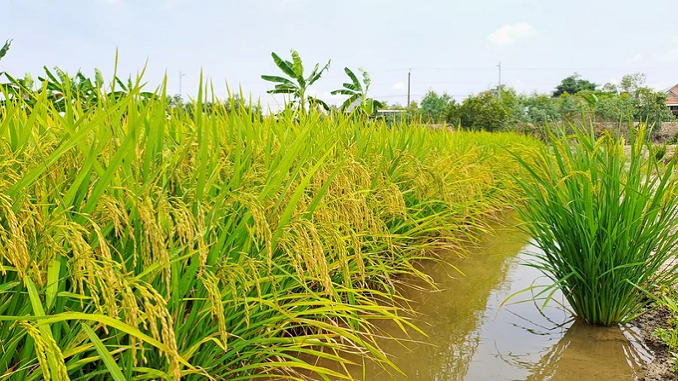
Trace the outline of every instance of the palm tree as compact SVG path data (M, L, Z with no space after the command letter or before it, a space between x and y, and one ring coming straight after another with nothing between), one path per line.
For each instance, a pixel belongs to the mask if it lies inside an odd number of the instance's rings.
M362 74L363 78L362 84L354 73L347 66L345 69L346 74L350 77L352 83L344 83L343 88L331 92L332 95L342 94L343 95L348 95L349 97L342 105L342 109L346 111L350 110L353 105L355 110L356 109L369 115L374 115L379 109L384 107L383 103L377 100L366 97L371 83L371 79L368 73L363 68L359 68L359 70Z
M276 83L275 88L266 92L270 94L291 94L301 114L305 115L307 113L306 104L310 107L321 107L327 111L330 107L323 101L311 96L306 96L306 93L310 86L318 80L323 72L329 69L331 60L321 69L318 63L308 77L304 77L304 70L301 59L298 53L292 49L291 52L292 58L292 62L284 60L275 53L271 54L275 63L288 78L279 76L263 75L260 77L265 80Z

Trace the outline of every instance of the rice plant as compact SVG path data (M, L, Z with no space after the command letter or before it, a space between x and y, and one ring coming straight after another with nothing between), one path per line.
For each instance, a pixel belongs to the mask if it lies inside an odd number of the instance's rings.
M413 263L440 246L460 247L474 236L488 214L508 206L519 190L510 175L519 168L504 146L530 155L540 143L515 134L454 133L415 126L374 124L343 116L279 114L278 118L252 116L244 105L241 112L230 112L201 88L192 110L169 107L164 85L153 98L143 97L139 78L126 94L113 97L98 88L96 104L86 106L68 94L59 109L39 90L34 99L8 98L0 111L0 380L258 379L301 379L301 371L321 379L351 377L304 360L316 356L347 364L346 352L357 353L397 372L374 338L381 333L373 322L390 318L406 329L417 329L409 321L393 284L401 274L419 274ZM215 107L202 107L209 99Z
M519 158L523 165L523 173L517 180L527 197L519 210L528 230L542 252L534 254L532 266L541 270L555 283L541 294L547 295L560 288L569 303L575 315L591 324L608 325L627 322L635 318L649 302L643 290L654 290L663 285L670 284L676 279L676 263L673 255L678 238L675 234L678 205L673 160L666 167L658 159L654 148L645 138L645 126L630 132L630 153L625 153L625 140L606 134L596 140L592 129L575 128L572 136L550 134L550 149L543 149L535 163L527 163Z

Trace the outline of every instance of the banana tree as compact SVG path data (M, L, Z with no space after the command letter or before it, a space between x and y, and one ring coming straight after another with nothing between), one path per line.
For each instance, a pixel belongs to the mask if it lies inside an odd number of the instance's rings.
M274 52L271 54L275 63L278 67L287 77L268 75L262 75L261 78L270 82L276 83L275 88L266 92L270 94L285 94L292 95L294 101L292 106L298 108L300 114L305 115L307 112L307 104L310 108L321 108L329 111L329 106L323 101L315 97L306 95L309 88L312 85L320 78L323 72L329 69L331 60L321 69L319 64L316 64L310 75L304 78L304 70L300 56L293 48L291 51L292 61L283 60Z
M5 76L9 82L5 83L0 83L0 92L7 98L17 97L26 100L30 100L33 89L34 81L29 72L25 74L24 78L15 78L6 72L0 72L0 76ZM0 61L8 52L13 40L6 40L6 41L0 50Z
M70 77L66 72L57 67L54 69L54 73L44 66L46 77L37 77L41 82L46 83L46 87L50 94L50 98L57 109L64 110L66 100L69 95L78 100L86 107L91 106L97 103L99 94L104 84L103 76L99 70L95 68L95 80L93 81L78 71L74 77Z
M46 87L49 92L49 97L57 109L63 111L67 99L77 99L84 109L98 105L101 95L113 100L121 99L133 91L136 86L130 77L125 84L117 75L114 79L116 87L109 92L105 92L105 83L104 78L100 70L95 67L94 78L89 78L79 71L72 77L59 68L55 68L53 72L44 66L46 77L37 77L42 83L46 83ZM155 95L151 92L137 92L141 100L153 98Z
M45 87L47 98L58 111L64 111L68 100L76 100L85 109L97 106L102 96L115 101L121 99L134 91L138 96L140 100L147 100L155 97L155 93L138 91L138 85L133 83L131 77L125 84L117 75L114 79L116 85L107 92L103 75L99 69L95 69L93 78L89 78L79 71L72 77L58 67L52 70L44 66L45 76L38 76L39 88ZM39 95L34 89L34 80L28 72L23 78L16 78L5 72L0 72L0 76L4 75L8 79L8 83L0 83L0 92L8 99L23 99L28 105L32 104Z
M368 73L363 68L359 68L359 70L362 74L363 79L362 83L354 73L347 66L344 70L351 80L351 83L344 83L343 88L331 92L332 95L340 94L349 96L341 106L342 110L347 111L355 110L356 109L369 115L374 115L379 109L384 107L383 103L377 100L366 97L371 83L371 79Z
M6 55L9 49L12 42L12 40L7 40L3 46L0 50L0 60Z
M8 79L8 83L0 83L0 90L6 98L21 98L30 103L35 98L34 93L34 81L29 72L25 74L24 78L16 78L5 72L1 72L0 75L4 75Z

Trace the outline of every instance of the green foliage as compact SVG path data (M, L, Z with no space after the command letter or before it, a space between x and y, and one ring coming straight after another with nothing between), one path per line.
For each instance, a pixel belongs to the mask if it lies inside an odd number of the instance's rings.
M609 123L624 124L630 122L640 122L653 126L657 126L663 122L675 121L675 117L665 104L666 95L643 86L645 75L640 73L624 76L620 85L607 84L602 90L595 90L590 86L586 89L573 93L564 92L555 98L544 94L519 95L511 88L502 88L501 106L508 113L507 120L503 125L512 128L518 128L527 124L531 125L535 129L541 129L548 124L603 122ZM451 112L447 114L452 118L460 119L457 114Z
M531 123L543 125L561 120L561 114L558 105L550 96L543 94L534 94L531 96L527 96L519 98L519 102L523 109L523 114L514 114L516 120Z
M329 106L323 101L314 97L305 95L308 90L321 76L323 72L329 69L330 61L321 69L317 63L308 77L304 77L304 70L300 56L293 48L291 51L292 61L283 60L276 53L272 52L271 54L276 65L287 77L267 75L262 75L261 78L270 82L276 83L274 89L268 91L269 94L287 94L293 96L293 103L289 105L301 115L306 115L308 108L315 108L320 107L325 110L329 110Z
M673 371L678 374L678 325L676 319L673 317L669 323L673 326L670 328L659 328L655 330L652 334L655 338L659 339L662 343L668 347L673 358Z
M671 355L673 364L673 371L678 373L678 295L673 288L664 288L657 293L657 296L652 296L657 300L657 304L665 308L669 311L670 315L668 322L669 327L665 328L658 328L651 334L656 338L660 340L663 344L667 346Z
M34 98L34 80L30 73L25 74L24 78L15 78L5 72L0 72L0 76L5 76L9 82L5 83L0 83L0 91L6 99L17 97L22 99L29 100ZM0 101L1 105L4 101Z
M636 112L636 103L634 99L625 93L618 96L614 94L608 94L602 93L597 96L598 100L592 110L597 120L626 122L634 120Z
M130 77L125 84L117 75L113 80L109 89L105 87L103 76L99 69L95 69L93 78L87 77L79 71L72 77L58 67L52 70L44 66L45 73L44 77L38 77L40 84L40 91L36 91L34 80L30 73L26 73L24 78L16 78L5 72L0 73L6 77L9 82L0 84L0 90L7 99L17 98L23 100L28 105L34 105L42 94L58 110L62 112L68 109L67 102L76 102L85 110L101 106L107 99L115 101L124 97L130 93L130 89L140 86L140 76L135 84ZM147 100L155 96L152 92L138 91L135 96Z
M632 96L636 95L641 88L642 90L646 81L646 74L642 73L636 73L623 76L620 82L619 87L619 92L626 93Z
M498 98L499 103L509 117L516 115L523 115L525 111L524 107L522 103L522 96L517 93L516 90L510 87L502 86L501 89L501 97ZM490 93L495 95L498 93L495 91L487 91Z
M649 302L642 289L652 290L673 284L677 276L678 264L673 261L673 251L678 241L678 235L673 233L677 227L678 199L674 198L678 183L673 175L674 161L665 167L655 159L655 150L645 139L645 127L630 132L631 153L625 154L625 140L606 134L596 141L592 127L587 131L574 127L574 135L550 136L550 150L544 149L535 164L523 162L524 174L516 178L527 196L519 211L531 235L542 252L534 254L530 265L540 270L555 283L542 293L560 289L576 315L591 324L608 325L628 322L636 317Z
M447 118L449 122L472 130L476 130L497 131L503 128L508 119L509 114L498 99L496 95L491 92L484 92L475 96L471 96L465 99L461 105L452 105L448 107Z
M494 131L507 128L519 131L531 131L540 134L547 124L606 122L618 123L640 122L656 126L663 122L675 121L675 117L665 104L666 94L644 87L645 76L642 72L624 76L619 85L607 84L600 90L596 90L596 85L581 78L576 73L564 80L553 95L539 94L523 95L508 87L502 87L500 100L495 91L484 92L468 98L459 104L446 94L440 95L432 91L428 92L422 100L421 106L410 108L407 114L412 116L420 114L426 122L441 123L443 113L447 123L472 129L484 129Z
M580 75L576 73L562 80L561 82L552 93L553 97L558 97L566 93L571 94L575 94L581 91L594 91L597 85L594 83L584 79L582 79Z
M401 123L416 124L421 122L422 120L421 110L418 106L417 101L411 101L410 105L406 107L401 105L397 103L390 105L384 105L384 109L397 110L401 110L405 112L395 115L383 116L379 116L388 124Z
M236 94L229 93L229 97L225 99L214 98L202 101L200 107L205 114L211 114L215 112L226 113L239 113L245 115L250 116L255 120L264 120L261 104L255 104L251 101L246 101L242 93ZM196 100L185 101L179 93L172 96L166 96L166 101L168 108L176 113L181 112L186 113L188 117L193 118L198 107Z
M666 156L667 148L667 144L658 144L652 146L652 152L656 161L660 161Z
M446 118L446 113L451 104L455 103L453 99L448 94L444 93L442 95L438 95L435 91L429 90L422 99L420 104L422 116L426 121L436 123L444 122Z
M363 79L362 83L354 73L347 66L344 70L349 77L351 81L350 83L344 83L342 89L335 90L330 93L333 95L347 95L348 97L341 106L342 110L347 111L353 106L362 113L369 115L375 115L379 109L384 108L384 104L377 100L368 98L367 94L371 83L371 79L368 73L363 68L359 68L359 70L362 74Z
M13 40L7 40L4 44L2 48L0 48L0 60L7 54L11 45L12 41Z
M39 90L32 104L19 97L9 99L0 109L0 326L0 367L3 380L108 380L302 379L301 369L323 380L348 377L315 364L317 356L338 363L338 370L351 364L349 353L376 361L387 369L395 367L375 341L384 334L373 323L389 319L404 329L415 329L394 286L411 276L423 276L415 265L432 250L463 245L484 222L487 215L507 206L519 193L511 177L519 168L505 148L521 152L527 160L539 144L528 137L506 133L451 132L412 125L386 125L337 114L330 118L317 113L260 118L241 112L227 112L223 106L202 107L216 97L201 89L193 102L193 113L169 106L164 86L150 99L140 99L141 81L134 82L121 97L98 96L98 107L87 107L69 90L64 93L63 110L49 100L50 90Z
M666 105L666 94L659 92L654 92L653 90L646 88L640 88L636 93L636 98L638 101L638 105L634 115L634 119L640 121L645 122L651 125L659 125L661 122L676 121L676 117L672 113L670 109Z
M583 100L578 96L567 93L562 93L556 100L556 106L561 117L560 120L569 122L574 121L580 120L582 115L582 111L584 106L582 103Z

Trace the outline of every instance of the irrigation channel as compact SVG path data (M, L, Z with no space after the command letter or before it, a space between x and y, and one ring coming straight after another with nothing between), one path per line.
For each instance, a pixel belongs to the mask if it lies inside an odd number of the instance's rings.
M526 236L516 228L513 218L506 218L501 224L494 227L495 234L489 237L464 258L455 258L451 252L445 259L465 275L460 275L447 264L430 262L423 264L425 272L433 277L439 286L440 291L433 291L423 282L412 288L402 289L404 296L412 300L412 306L420 315L415 319L428 337L417 334L410 337L404 346L392 340L384 340L380 343L404 374L390 374L375 364L349 369L355 378L369 380L410 380L433 381L462 380L470 381L491 380L575 381L602 380L635 380L641 377L641 366L652 358L639 333L631 327L596 327L574 320L560 303L566 303L562 295L555 295L555 301L542 310L534 301L516 303L532 299L529 293L517 296L502 306L507 297L532 285L546 282L538 270L523 265L529 258L529 253L538 249L530 244ZM394 325L384 324L380 327L394 337L403 338L401 331Z

